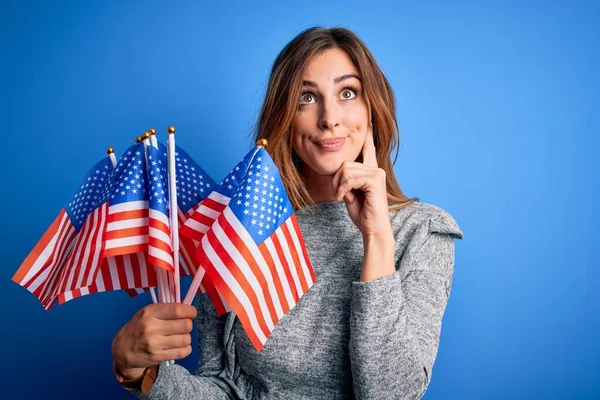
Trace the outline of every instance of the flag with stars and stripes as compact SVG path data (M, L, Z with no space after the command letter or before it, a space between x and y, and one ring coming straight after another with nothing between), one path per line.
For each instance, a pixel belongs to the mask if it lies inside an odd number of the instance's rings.
M212 192L216 186L215 182L185 150L176 144L175 149L176 184L178 209L178 224L181 229L184 224L194 213L195 208ZM195 252L196 244L191 239L180 234L180 263L185 275L194 276L198 268L197 262L195 262Z
M156 276L150 264L146 262L146 253L137 253L106 257L94 284L59 295L59 304L83 295L112 290L125 289L130 295L141 292L141 288L146 288L156 286ZM176 145L176 167L178 202L178 220L180 227L194 211L194 207L206 197L216 186L212 179L186 151ZM180 236L180 276L194 276L199 268L195 259L195 252L196 244L190 239ZM208 291L212 298L216 298L216 307L223 313L230 310L221 301L215 289L208 283L208 288L201 287L201 292ZM162 143L158 143L158 158L157 165L163 165L166 159L167 148ZM150 158L156 157L152 154L149 158L150 175L148 181L150 185L155 181ZM148 259L150 259L152 236L149 237ZM152 192L149 192L150 213L152 213ZM156 181L164 182L160 176L156 174ZM165 170L161 170L162 177L166 176ZM168 189L164 194L168 201ZM152 231L152 221L149 230Z
M108 157L96 163L89 171L62 209L57 217L16 272L12 280L26 288L38 298L46 310L50 309L54 303L58 294L92 277L97 271L97 267L102 254L103 246L102 237L107 218L108 204L114 185L113 167Z
M163 144L159 148L149 144L148 149L148 173L149 195L149 229L148 252L148 262L153 265L157 266L173 273L173 254L168 207L167 164L167 155L166 148Z
M198 262L206 271L206 276L214 285L239 318L249 338L259 352L278 321L295 306L303 294L307 292L316 279L293 208L288 198L278 171L271 158L263 147L257 146L238 164L209 197L223 207L201 239L197 251Z
M195 276L197 272L204 273L203 269L199 266L195 256L197 244L199 240L198 236L189 237L183 232L188 221L194 225L191 226L197 226L197 221L195 220L204 208L204 201L211 201L208 197L216 187L216 183L184 149L176 144L176 184L178 196L178 221L180 229L180 265L183 275ZM218 315L232 311L210 281L204 280L199 287L199 293L208 293L214 305ZM195 211L200 209L199 214Z
M106 227L104 256L106 257L147 251L148 241L148 203L149 197L147 188L146 169L145 143L141 142L130 147L120 159L115 170L116 176L115 189L111 198L108 215L108 222Z
M148 263L147 259L149 255L149 211L143 207L148 205L149 194L147 185L149 181L146 168L146 150L142 142L127 149L115 167L117 188L121 188L120 193L115 193L110 204L115 206L113 210L118 211L113 218L113 222L119 222L121 230L108 233L109 229L120 227L115 225L107 226L106 238L112 238L115 244L118 233L122 233L127 241L122 242L123 247L114 249L110 255L105 251L99 270L93 281L87 281L85 284L59 294L58 299L60 304L85 295L107 291L126 290L131 296L134 292L139 293L144 289L157 286L157 281L153 266ZM123 207L132 207L123 211ZM131 241L136 245L130 247ZM120 210L115 207L122 207Z

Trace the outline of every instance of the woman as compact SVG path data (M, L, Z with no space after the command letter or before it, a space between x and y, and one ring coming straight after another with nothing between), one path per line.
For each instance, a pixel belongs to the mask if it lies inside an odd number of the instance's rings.
M116 335L112 348L117 378L137 397L152 399L304 398L319 399L355 398L392 399L421 397L428 386L439 343L441 324L452 282L455 238L462 238L462 233L450 215L437 207L404 197L394 175L390 153L399 145L393 91L365 44L346 28L311 28L298 35L281 51L274 64L259 121L256 139L267 138L269 152L279 169L296 214L317 279L313 286L277 325L260 353L253 348L234 312L218 318L208 296L201 295L197 308L180 304L154 304L141 309ZM156 366L162 361L186 357L191 351L192 318L196 317L201 362L195 375L178 365Z

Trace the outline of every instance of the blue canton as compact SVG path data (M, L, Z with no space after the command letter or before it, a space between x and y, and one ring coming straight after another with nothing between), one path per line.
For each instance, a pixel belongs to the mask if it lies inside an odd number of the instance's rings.
M162 213L168 216L167 209L168 188L167 185L167 160L166 149L164 145L163 145L158 149L152 146L148 147L149 178L150 184L149 203L149 207Z
M267 238L284 222L293 214L293 208L286 194L280 174L273 161L264 148L260 148L253 155L237 191L233 194L229 207L249 233L257 244L261 243Z
M175 145L176 170L177 202L181 211L185 213L209 195L214 189L216 185L210 176L180 147Z
M114 172L109 158L105 157L91 168L80 184L79 188L74 191L64 208L76 230L79 231L81 227L93 210L107 202L114 188Z
M146 176L146 168L144 143L141 142L130 147L123 155L119 161L115 170L116 176L115 190L112 196L110 205L136 201L141 201L148 200L148 196Z

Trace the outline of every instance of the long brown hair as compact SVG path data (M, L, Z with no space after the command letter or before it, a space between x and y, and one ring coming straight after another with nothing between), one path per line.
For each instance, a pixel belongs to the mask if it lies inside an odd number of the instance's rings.
M301 92L303 72L311 58L325 50L333 48L342 49L348 54L358 70L363 84L368 107L371 111L378 166L386 172L386 182L388 202L391 210L402 208L420 199L416 198L408 199L402 191L396 179L393 166L398 154L399 146L399 132L395 110L395 96L390 85L370 51L358 36L348 29L339 27L329 28L313 27L303 31L284 47L277 57L272 67L265 98L259 117L256 131L255 142L263 138L268 141L268 152L279 169L286 191L295 210L315 203L311 198L298 168L298 156L293 149L291 134ZM394 163L391 159L391 152L396 149Z

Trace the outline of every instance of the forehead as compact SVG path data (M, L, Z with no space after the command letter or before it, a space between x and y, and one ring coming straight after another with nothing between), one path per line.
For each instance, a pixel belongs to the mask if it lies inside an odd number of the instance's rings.
M303 79L315 82L326 83L333 83L333 80L338 77L347 74L353 74L360 75L357 69L349 56L344 50L337 48L328 49L321 52L311 58L304 71Z

